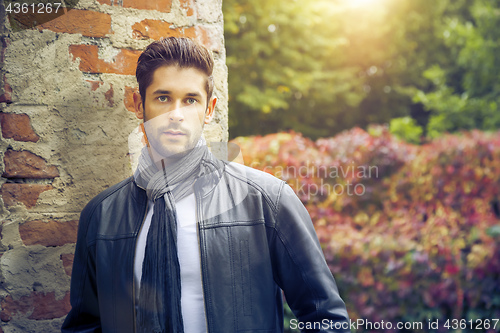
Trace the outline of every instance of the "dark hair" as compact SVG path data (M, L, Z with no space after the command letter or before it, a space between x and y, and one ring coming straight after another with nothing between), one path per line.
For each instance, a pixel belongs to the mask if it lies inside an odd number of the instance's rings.
M140 56L137 63L136 76L139 86L139 90L143 104L145 104L146 90L151 84L155 70L163 66L178 66L181 68L196 68L207 75L206 85L207 99L207 104L212 95L214 86L212 72L213 74L214 61L210 53L205 47L191 39L187 38L167 37L151 43Z

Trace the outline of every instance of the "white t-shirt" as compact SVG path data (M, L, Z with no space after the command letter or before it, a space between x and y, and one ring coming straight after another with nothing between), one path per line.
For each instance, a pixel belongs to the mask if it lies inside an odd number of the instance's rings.
M177 216L177 241L181 280L181 304L184 328L184 333L193 333L206 332L206 326L202 284L200 256L197 231L196 212L196 202L194 194L192 194L175 203ZM147 236L150 227L154 206L154 202L148 201L148 212L142 228L138 236L135 252L134 273L136 286L140 286L142 271L142 265L144 258ZM138 297L140 288L136 287L136 297Z

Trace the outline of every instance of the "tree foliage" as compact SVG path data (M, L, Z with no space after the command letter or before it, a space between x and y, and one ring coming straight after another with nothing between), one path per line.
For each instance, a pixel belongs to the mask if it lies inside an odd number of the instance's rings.
M322 135L328 134L328 126L333 127L338 120L332 115L343 110L334 106L357 106L364 95L360 87L356 68L341 66L344 53L348 41L339 34L340 24L334 20L328 20L334 17L331 6L325 1L310 2L294 1L249 1L244 3L234 0L226 0L224 5L227 63L229 68L230 104L230 124L231 134L246 135L253 133L258 129L263 133L274 132L278 129L293 128L312 136L316 132ZM333 106L326 109L324 105ZM326 123L327 127L320 125Z
M422 103L431 113L428 129L430 136L435 136L444 131L456 131L460 129L469 129L478 128L488 130L500 129L500 112L499 108L500 98L500 43L500 8L497 0L476 0L471 2L464 15L459 13L445 17L441 21L437 36L445 46L450 57L447 63L431 63L422 75L431 83L431 88L427 90L417 90L413 97L413 101Z
M381 0L368 2L363 6L352 6L357 1L337 0L289 1L271 0L239 1L225 0L223 6L224 13L230 100L230 136L263 134L292 129L312 138L325 137L355 126L366 128L372 123L391 123L395 133L413 142L418 141L415 132L434 137L443 132L476 128L490 130L500 128L499 96L500 90L499 36L500 4L495 0L435 0L430 7L427 0ZM400 131L405 125L409 132Z

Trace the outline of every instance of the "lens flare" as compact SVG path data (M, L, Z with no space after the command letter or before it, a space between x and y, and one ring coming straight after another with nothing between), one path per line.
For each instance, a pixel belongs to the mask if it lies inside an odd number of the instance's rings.
M377 0L346 0L345 3L347 5L350 7L356 8L361 7L361 8L366 7L368 7L376 4L381 1Z

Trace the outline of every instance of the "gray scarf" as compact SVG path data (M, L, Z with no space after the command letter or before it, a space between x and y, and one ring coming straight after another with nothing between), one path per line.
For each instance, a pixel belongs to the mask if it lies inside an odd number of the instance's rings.
M137 312L137 331L143 333L183 333L183 322L180 303L181 293L180 267L177 254L176 233L177 219L175 209L175 203L193 192L193 182L204 173L203 161L211 158L210 154L202 137L197 145L186 154L169 165L165 165L162 159L162 171L153 163L146 147L142 149L137 169L133 176L138 186L146 190L148 198L154 202L154 211L148 233L140 287L139 304Z

